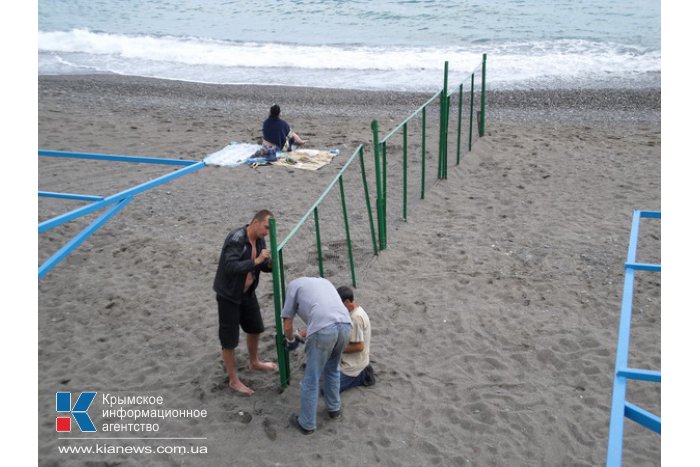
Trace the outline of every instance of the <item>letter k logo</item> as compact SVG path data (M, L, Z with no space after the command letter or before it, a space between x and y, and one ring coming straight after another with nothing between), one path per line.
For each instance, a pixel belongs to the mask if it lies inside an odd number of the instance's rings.
M82 392L71 409L71 392L56 392L56 412L68 412L72 415L82 432L95 432L96 429L87 412L96 395L96 392ZM61 432L71 432L71 417L56 417L56 431Z

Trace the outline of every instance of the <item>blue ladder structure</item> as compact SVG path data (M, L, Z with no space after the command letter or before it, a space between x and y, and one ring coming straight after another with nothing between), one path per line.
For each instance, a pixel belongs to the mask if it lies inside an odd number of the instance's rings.
M184 167L165 175L106 197L91 195L39 191L39 196L91 202L87 205L39 223L38 233L41 233L88 214L101 209L106 209L100 216L63 246L39 267L38 276L39 281L55 266L66 257L92 234L126 206L136 195L154 187L205 167L205 163L201 161L184 160L131 156L38 150L39 156L139 163L144 163L183 166Z
M625 275L620 317L616 363L613 384L606 466L621 466L622 461L624 428L624 417L628 418L657 433L661 434L661 421L660 417L631 403L626 400L626 387L628 379L661 383L661 371L654 371L629 368L628 363L629 344L634 288L634 277L636 271L661 271L661 265L640 263L636 262L636 255L640 218L648 218L661 219L661 213L657 211L643 211L635 210L631 228L627 259L625 265Z

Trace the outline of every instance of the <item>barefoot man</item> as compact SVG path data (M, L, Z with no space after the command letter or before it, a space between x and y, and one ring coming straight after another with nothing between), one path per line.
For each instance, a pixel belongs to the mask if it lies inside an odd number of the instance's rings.
M235 356L235 350L239 341L239 326L245 331L250 368L254 370L272 371L278 368L276 363L261 361L258 357L259 336L264 330L260 309L255 292L258 282L260 271L271 272L270 250L266 248L264 237L269 234L269 219L274 216L267 210L260 210L248 225L232 230L226 238L221 253L213 287L218 302L219 336L222 348L222 357L229 379L230 388L245 395L252 395L254 391L242 383L238 377Z

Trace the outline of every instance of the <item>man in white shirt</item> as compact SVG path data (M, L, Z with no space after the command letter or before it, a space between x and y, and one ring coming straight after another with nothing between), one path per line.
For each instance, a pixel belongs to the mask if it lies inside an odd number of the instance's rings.
M341 361L340 392L353 387L362 385L367 386L373 385L375 381L374 372L370 362L371 327L369 317L361 306L355 304L353 291L350 287L342 286L336 290L350 315L352 326L349 341L342 354Z

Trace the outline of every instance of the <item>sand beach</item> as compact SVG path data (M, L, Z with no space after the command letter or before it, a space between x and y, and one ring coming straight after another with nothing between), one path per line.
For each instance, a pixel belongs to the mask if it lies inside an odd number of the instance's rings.
M40 465L198 465L567 466L604 464L624 267L633 209L661 209L661 118L660 89L489 91L486 132L456 166L451 158L448 179L429 182L424 199L413 203L407 219L389 224L389 245L361 272L355 294L373 322L372 357L378 384L343 393L344 416L339 422L321 415L317 432L305 437L288 426L288 414L298 410L303 352L292 357L292 384L280 392L277 375L246 370L244 349L239 350L240 378L257 392L249 398L230 392L221 360L213 279L222 242L229 231L248 222L257 209L271 209L281 230L287 233L313 203L360 143L371 155L373 118L386 134L429 98L429 94L265 86L212 85L110 75L38 77L38 145L40 149L198 160L234 141L253 143L260 137L260 126L273 102L282 106L282 117L316 149L340 149L334 162L314 173L278 167L208 167L141 194L38 283L38 432ZM95 424L134 422L104 415L105 395L162 397L160 408L207 412L206 417L181 417L146 420L160 425L158 432L136 433L138 437L169 437L165 440L63 440L55 430L55 392L98 392L90 414ZM107 195L163 174L163 167L39 158L38 185L40 190ZM647 271L638 275L630 363L642 368L660 369L660 275ZM624 465L660 465L661 437L626 421ZM262 357L276 360L271 278L263 275L258 291L267 330L261 337ZM41 263L86 224L72 223L39 235L38 252ZM661 222L644 223L638 253L645 263L660 262ZM660 386L639 383L628 388L629 400L660 414ZM41 198L38 215L40 222L76 207L75 202ZM122 446L121 452L63 453L61 446ZM187 447L188 452L155 452L163 447ZM102 437L125 438L125 432L100 433ZM150 454L122 449L152 447Z

